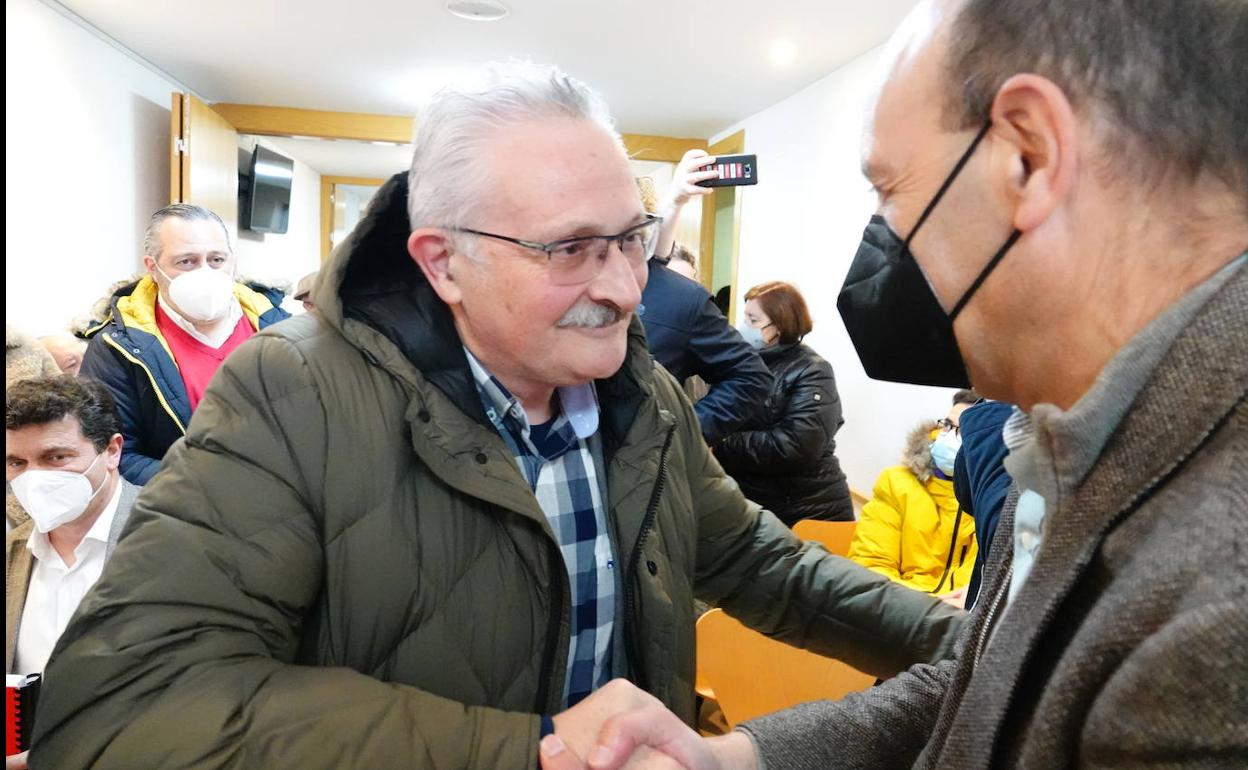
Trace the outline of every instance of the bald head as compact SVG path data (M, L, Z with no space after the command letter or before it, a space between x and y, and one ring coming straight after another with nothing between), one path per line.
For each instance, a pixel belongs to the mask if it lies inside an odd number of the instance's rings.
M59 333L38 338L40 343L54 359L58 367L63 373L77 376L87 347L87 342L67 333Z
M987 396L1026 405L1042 401L1068 406L1082 394L1118 348L1192 287L1243 252L1248 239L1248 102L1239 95L1248 47L1248 5L1217 0L923 0L884 49L882 82L872 105L863 145L863 170L879 195L879 213L909 248L946 314L967 300L953 324L958 346L974 384ZM991 257L1005 254L991 271L983 273Z

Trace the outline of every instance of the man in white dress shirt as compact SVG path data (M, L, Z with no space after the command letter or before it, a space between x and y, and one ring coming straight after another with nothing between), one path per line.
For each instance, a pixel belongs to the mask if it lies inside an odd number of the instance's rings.
M21 381L6 392L6 478L30 519L6 535L6 673L34 674L43 670L57 641L83 597L99 577L140 489L123 480L118 471L123 441L113 400L107 388L97 381L62 375Z

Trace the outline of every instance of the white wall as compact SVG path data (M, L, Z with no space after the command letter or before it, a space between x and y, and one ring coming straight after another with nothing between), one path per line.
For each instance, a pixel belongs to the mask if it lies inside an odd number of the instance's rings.
M37 0L6 0L6 320L36 335L64 328L71 318L87 311L111 283L139 270L142 233L150 213L168 203L170 93L183 89Z
M292 158L294 162L294 173L288 229L285 234L263 234L240 230L235 247L240 274L269 285L287 289L288 297L284 307L291 312L302 312L302 305L289 299L296 282L304 275L318 269L320 265L320 174L297 158ZM240 143L250 151L257 142L289 158L291 153L264 139L246 136L240 138Z
M744 128L746 152L758 154L760 184L742 189L741 238L737 286L739 307L746 289L768 280L785 280L797 286L809 304L815 328L805 341L829 361L835 371L846 422L837 437L837 454L852 487L868 495L880 470L897 462L907 433L919 420L944 416L950 406L951 390L879 382L867 379L836 309L836 298L876 201L860 171L860 148L867 101L877 80L876 63L880 49L874 49L795 95L721 132L712 142Z

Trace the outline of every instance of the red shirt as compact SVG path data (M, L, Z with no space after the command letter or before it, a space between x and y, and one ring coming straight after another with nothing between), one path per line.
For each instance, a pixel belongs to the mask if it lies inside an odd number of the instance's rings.
M161 308L158 301L155 310L157 326L169 347L183 379L192 411L196 409L209 382L225 358L248 338L254 334L254 330L245 314L241 316L234 330L221 347L215 349L194 338L174 322Z

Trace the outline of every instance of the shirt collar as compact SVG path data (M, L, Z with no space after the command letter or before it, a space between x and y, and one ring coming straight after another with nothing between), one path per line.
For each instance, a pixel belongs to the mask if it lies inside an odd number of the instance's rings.
M527 437L529 425L527 416L517 398L495 377L488 371L468 348L463 347L476 384L483 396L488 416L497 428L504 422L511 419ZM570 424L578 439L587 439L595 434L599 427L600 408L593 381L584 384L557 388L561 416Z

